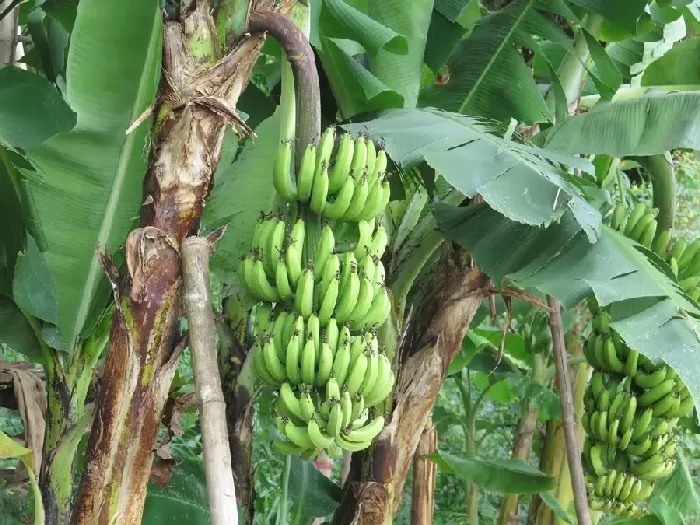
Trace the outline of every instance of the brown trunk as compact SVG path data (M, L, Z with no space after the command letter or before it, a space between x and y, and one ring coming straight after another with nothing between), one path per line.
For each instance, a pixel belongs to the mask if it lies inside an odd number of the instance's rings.
M537 427L539 409L534 409L526 412L520 420L513 443L512 458L522 460L526 462L530 456L532 448L533 435ZM506 525L517 525L518 523L520 496L516 494L507 494L501 507L498 523Z
M198 2L183 22L167 22L164 28L163 73L160 114L166 115L158 125L151 165L145 181L145 198L141 220L142 227L131 232L126 241L127 271L121 275L106 257L102 260L114 291L115 307L101 391L98 398L88 446L88 452L73 515L73 523L136 525L140 523L161 416L178 358L176 345L179 340L179 296L181 285L179 246L183 238L197 233L202 211L220 155L224 131L227 125L240 122L235 112L235 105L246 84L263 42L263 37L248 37L240 41L232 52L219 60L207 53L190 54L192 40L200 45L217 40L207 2Z
M413 464L413 476L411 518L411 525L432 525L434 515L434 502L435 480L437 469L437 464L425 458L436 450L438 446L438 433L435 425L431 425L422 432L414 457Z
M239 522L250 525L253 521L255 495L253 483L252 447L253 439L251 396L252 393L246 385L241 384L238 380L247 352L244 346L233 340L229 346L228 353L230 364L230 369L227 375L223 377L224 393L226 404L226 415L236 493L239 510Z
M434 277L427 287L427 291L416 311L421 313L413 318L399 349L397 382L394 394L395 408L388 418L388 423L370 450L353 456L353 463L343 499L334 519L336 525L351 523L366 525L382 524L395 513L401 503L403 486L422 432L427 422L449 365L460 350L463 337L476 310L488 292L488 278L472 265L470 258L464 250L450 243L444 243Z

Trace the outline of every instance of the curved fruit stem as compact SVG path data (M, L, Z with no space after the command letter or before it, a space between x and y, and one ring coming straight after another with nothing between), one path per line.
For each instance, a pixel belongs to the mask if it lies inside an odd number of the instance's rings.
M320 135L321 129L321 115L319 79L312 48L302 30L290 20L277 12L251 12L248 29L252 34L269 33L279 42L287 57L294 76L294 92L300 96L296 96L296 141L295 162L298 167L306 145L316 141Z
M662 231L673 228L675 216L676 204L676 182L675 171L670 161L666 158L665 154L659 154L646 157L641 157L637 159L639 163L650 176L653 192L653 206L659 210L657 231Z

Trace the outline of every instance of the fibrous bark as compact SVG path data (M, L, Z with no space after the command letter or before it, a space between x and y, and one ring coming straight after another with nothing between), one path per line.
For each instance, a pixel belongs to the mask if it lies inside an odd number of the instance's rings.
M178 354L181 276L179 246L184 238L197 233L203 208L221 152L224 131L228 125L241 123L235 111L236 102L247 83L263 42L262 37L252 36L242 39L230 53L217 61L218 45L202 48L201 43L216 42L216 33L207 2L196 2L181 21L166 22L164 29L163 69L157 127L151 164L144 184L145 198L141 216L141 227L131 232L126 241L126 272L120 274L107 257L102 259L114 293L115 307L104 374L88 445L88 452L73 515L73 523L136 525L140 522L161 416L171 381L176 369Z
M437 471L437 464L425 458L438 449L438 435L437 428L432 424L423 431L414 456L413 465L413 478L411 516L411 525L432 525L434 516L434 503L435 479Z
M474 314L488 292L488 278L475 266L464 250L450 243L443 243L434 277L427 285L425 294L416 309L420 313L412 319L400 346L397 358L397 380L394 392L394 408L388 416L386 426L371 449L353 456L351 472L340 507L334 517L334 524L339 525L351 523L366 525L384 524L387 518L393 516L401 503L403 486L422 432L427 422L449 365L460 350L463 337Z

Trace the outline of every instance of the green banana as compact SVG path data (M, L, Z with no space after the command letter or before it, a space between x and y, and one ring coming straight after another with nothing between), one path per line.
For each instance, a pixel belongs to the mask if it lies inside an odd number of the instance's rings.
M349 430L351 432L344 432L344 438L349 441L356 442L365 442L372 441L381 431L384 426L384 416L379 415L361 428Z
M327 202L324 208L324 215L329 219L337 220L344 216L352 201L355 191L356 184L355 179L352 175L346 177L345 181L340 190L333 201Z
M627 217L627 209L624 203L618 203L615 207L612 216L611 220L610 227L618 231L624 229L625 222Z
M337 351L334 359L333 368L333 373L339 384L344 384L349 370L350 360L350 342L348 338L340 339L340 346Z
M330 447L334 442L333 437L323 434L316 420L312 418L309 422L307 429L307 433L314 447L318 449L324 449Z
M647 373L640 371L635 375L634 380L637 385L642 388L647 389L652 389L661 384L666 378L667 371L668 369L664 367L656 371L651 373Z
M296 185L293 176L293 145L291 140L283 140L276 155L273 166L273 185L280 196L287 202L293 202L296 198Z
M647 205L642 202L638 202L633 209L626 222L624 231L624 235L629 238L633 238L631 234L637 224L642 218L645 214L648 209Z
M321 214L325 208L329 185L328 166L327 161L324 160L315 172L311 195L311 200L309 206L316 214Z
M314 342L313 335L309 333L305 342L301 355L301 376L304 383L308 385L313 385L315 381L316 350Z
M333 194L342 188L350 172L351 164L353 159L354 145L354 141L349 133L343 133L341 137L336 155L334 164L329 173L329 193Z
M313 267L310 263L305 270L301 273L294 300L294 305L295 311L299 313L306 318L310 316L313 310L314 288L314 272Z
M334 356L330 346L324 338L321 342L320 355L318 365L318 370L316 374L316 384L319 388L325 386L329 381L333 366Z
M667 253L667 248L672 238L672 229L668 229L658 234L651 247L652 251L656 253L660 257L665 260Z
M668 394L674 387L675 383L675 379L666 379L658 385L642 394L638 399L638 403L642 406L649 406Z
M304 202L308 201L312 190L314 175L316 169L317 159L317 147L313 144L309 144L304 151L300 164L300 168L297 174L297 197L299 201Z

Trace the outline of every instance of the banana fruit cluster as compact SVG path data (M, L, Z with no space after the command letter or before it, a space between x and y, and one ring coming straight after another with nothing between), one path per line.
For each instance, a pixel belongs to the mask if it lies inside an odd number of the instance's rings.
M610 226L653 251L669 265L673 273L678 279L679 287L695 301L700 300L700 237L689 243L683 238L672 241L672 233L670 229L656 233L658 209L648 207L645 203L638 203L630 213L623 204L618 204L613 211L610 222Z
M274 389L273 412L277 429L284 439L273 441L273 448L282 454L300 454L303 459L314 459L322 450L332 457L341 457L343 450L358 451L368 447L385 425L382 415L373 416L371 408L383 402L391 393L395 380L391 362L380 346L377 333L391 312L391 299L385 284L386 272L381 259L390 240L379 216L389 200L389 188L384 174L387 164L386 154L363 136L353 139L345 133L335 148L335 128L327 128L317 146L311 144L304 153L299 172L295 174L291 143L283 142L275 160L273 178L275 189L287 203L282 211L262 215L254 230L251 251L242 258L239 273L252 296L260 301L251 312L255 372L262 383Z
M585 395L585 412L582 417L582 424L587 436L583 456L591 508L623 517L640 517L644 515L643 503L651 495L656 481L669 475L675 470L679 419L690 415L694 406L689 390L674 370L662 363L655 363L628 346L610 326L610 315L592 300L589 304L593 316L591 333L584 347L584 354L594 370ZM700 241L695 241L686 247L685 241L678 241L671 246L671 231L657 232L657 211L639 203L630 213L620 204L613 210L610 225L654 252L666 261L680 280L680 286L694 299L699 298L700 266Z
M335 127L328 127L321 136L318 145L308 144L303 154L298 172L294 168L293 145L291 141L282 141L273 165L273 181L275 189L285 201L307 203L312 211L331 220L356 221L372 219L384 210L390 199L390 187L386 177L387 159L384 150L362 135L353 139L349 133L342 133L334 155Z
M243 258L239 271L251 294L259 300L271 302L289 302L294 311L308 318L315 310L324 325L333 317L340 323L350 322L351 328L357 330L381 325L388 316L391 305L388 292L384 285L385 270L380 258L386 248L388 237L384 226L376 219L356 223L359 234L357 246L348 246L343 254L335 241L333 229L327 222L323 228L314 256L304 261L305 221L299 217L287 231L288 225L284 217L271 214L262 216L253 234L253 247L249 254Z

